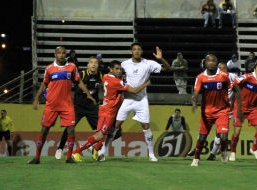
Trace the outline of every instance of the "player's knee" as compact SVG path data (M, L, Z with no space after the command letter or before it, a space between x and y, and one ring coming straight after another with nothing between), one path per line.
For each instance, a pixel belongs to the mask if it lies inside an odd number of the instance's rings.
M228 134L226 133L221 133L220 136L221 141L226 141L228 138Z
M74 135L74 133L75 131L73 126L70 126L66 128L68 136L69 135Z
M207 137L208 136L204 134L200 134L199 137L199 141L201 142L205 142Z

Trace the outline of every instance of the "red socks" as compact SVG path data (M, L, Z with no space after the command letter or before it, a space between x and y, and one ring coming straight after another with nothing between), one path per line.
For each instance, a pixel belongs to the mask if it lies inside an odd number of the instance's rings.
M103 138L103 139L99 141L95 144L93 148L97 151L101 149L103 145L104 141L105 143L105 138Z
M68 147L67 148L68 150L66 155L66 159L72 158L71 157L72 153L74 144L75 137L73 136L68 136L67 139Z
M237 137L233 135L232 134L231 141L231 152L236 152L237 142L238 144L239 137Z
M43 146L45 142L45 139L42 138L44 137L40 134L38 137L36 148L36 159L39 160L40 160L41 151Z
M85 143L86 144L84 144L80 147L79 147L73 152L76 153L80 153L84 150L88 148L97 142L95 138L92 136L88 137L88 138Z
M196 145L194 158L196 159L200 159L200 153L203 147L203 145L204 141L200 141L198 138Z

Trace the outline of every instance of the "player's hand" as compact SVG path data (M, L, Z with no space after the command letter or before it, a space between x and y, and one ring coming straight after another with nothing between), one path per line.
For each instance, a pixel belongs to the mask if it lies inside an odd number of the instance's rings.
M157 45L156 50L156 55L154 52L153 55L154 55L156 59L162 59L162 51Z
M36 110L38 109L39 102L37 102L39 101L35 99L33 102L33 109Z
M91 100L94 104L95 106L97 104L95 99L90 95L91 96L87 96L87 98Z

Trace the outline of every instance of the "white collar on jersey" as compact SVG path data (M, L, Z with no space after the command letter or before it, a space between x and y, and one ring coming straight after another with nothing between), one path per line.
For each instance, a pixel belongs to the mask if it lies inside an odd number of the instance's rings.
M204 74L205 75L211 77L215 77L220 71L220 69L218 68L215 75L208 75L207 73L207 69L205 69Z
M257 79L257 77L255 71L252 72L254 73L252 73L255 78Z
M54 60L54 64L53 62L54 66L61 67L63 67L69 64L67 61L66 64L61 66L56 63L56 60Z
M111 77L115 78L115 76L114 75L109 73L108 75Z

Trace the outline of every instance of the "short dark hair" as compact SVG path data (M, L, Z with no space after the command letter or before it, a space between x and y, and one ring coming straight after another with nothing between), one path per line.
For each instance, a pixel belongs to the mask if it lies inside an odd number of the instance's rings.
M135 42L131 44L131 50L135 45L136 47L136 45L141 47L142 49L142 44L138 42Z
M175 111L176 113L177 111L180 112L182 111L178 108L176 108Z
M114 68L115 65L121 65L121 62L117 60L114 60L110 62L109 65L110 68Z

